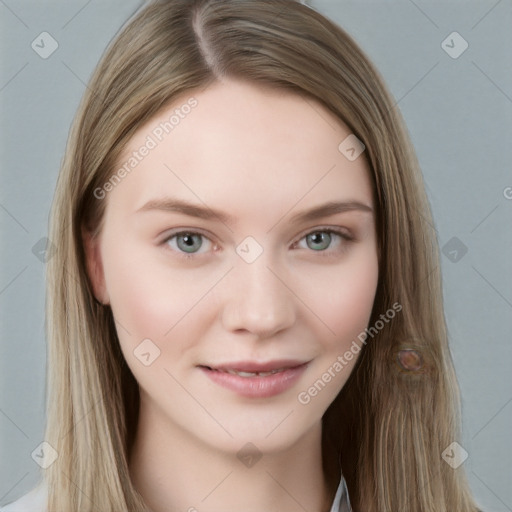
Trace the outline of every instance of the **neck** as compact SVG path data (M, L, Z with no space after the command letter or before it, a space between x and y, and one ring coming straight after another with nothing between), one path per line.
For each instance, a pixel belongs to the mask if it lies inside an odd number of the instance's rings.
M227 453L203 442L178 426L167 421L152 408L144 405L142 400L136 437L130 457L130 474L134 485L152 512L164 512L172 510L211 512L238 512L242 509L246 512L295 512L305 510L313 512L329 512L337 485L325 478L322 462L321 435L321 423L314 427L294 445L278 453L262 453L262 457L256 461L248 459L240 460L237 456L237 450Z

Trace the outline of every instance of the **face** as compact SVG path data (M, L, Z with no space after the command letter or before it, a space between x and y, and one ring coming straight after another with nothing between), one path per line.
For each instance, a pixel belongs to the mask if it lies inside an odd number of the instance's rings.
M184 96L141 128L131 140L115 170L117 176L95 192L99 201L107 201L103 228L98 238L86 240L89 273L97 297L112 308L122 352L140 387L142 407L169 429L183 432L208 445L235 452L248 441L268 453L288 447L320 425L322 415L348 379L358 357L354 342L368 324L378 281L378 262L371 180L364 152L357 159L348 159L338 147L350 134L350 130L318 102L290 93L230 80Z

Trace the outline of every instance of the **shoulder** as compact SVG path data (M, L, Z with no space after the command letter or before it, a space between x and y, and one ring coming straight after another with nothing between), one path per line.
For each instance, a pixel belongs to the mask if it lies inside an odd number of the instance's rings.
M40 483L39 485L15 501L1 507L0 508L0 512L47 512L46 507L47 492L44 484Z

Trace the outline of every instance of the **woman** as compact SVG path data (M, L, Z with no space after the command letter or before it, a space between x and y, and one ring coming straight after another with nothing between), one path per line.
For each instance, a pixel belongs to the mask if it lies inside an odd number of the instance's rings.
M458 389L447 341L436 241L419 167L398 111L377 71L345 31L312 10L292 0L170 0L150 3L129 22L107 51L93 75L72 128L52 208L50 238L57 248L48 266L47 320L49 351L47 454L55 450L35 497L40 510L120 511L210 510L282 511L477 511L461 466L454 469L441 456L461 434Z

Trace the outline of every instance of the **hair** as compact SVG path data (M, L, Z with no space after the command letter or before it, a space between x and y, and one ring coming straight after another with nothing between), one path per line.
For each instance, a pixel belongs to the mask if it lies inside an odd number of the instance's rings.
M379 277L370 326L397 301L402 310L365 344L346 384L323 416L323 448L325 461L334 454L340 461L354 512L476 512L463 467L453 469L441 458L442 451L461 436L460 395L449 348L443 302L437 236L417 159L400 113L381 76L352 38L340 27L312 9L294 0L170 0L149 2L129 20L108 47L91 78L71 128L51 210L49 237L55 248L47 268L46 322L48 351L46 440L58 451L58 458L45 472L49 511L148 511L148 507L131 482L128 465L139 413L139 387L121 352L111 309L96 302L87 272L83 237L84 229L94 235L101 231L106 201L97 200L93 191L110 179L121 152L137 129L178 98L205 88L224 77L275 88L318 101L339 118L363 142L373 184L379 256ZM397 363L397 352L411 347L421 355L423 365L419 371L407 371Z

